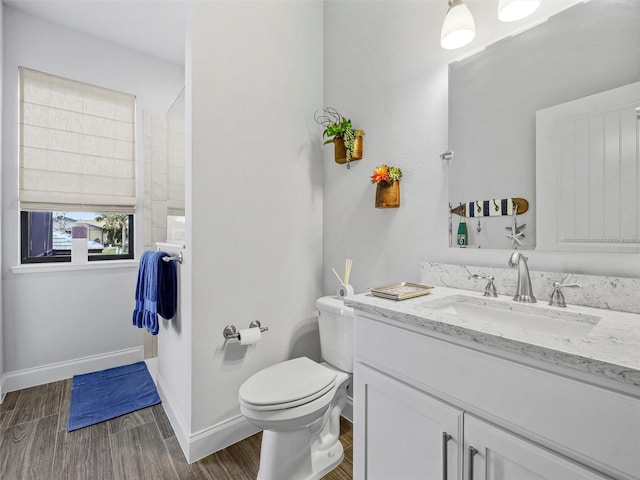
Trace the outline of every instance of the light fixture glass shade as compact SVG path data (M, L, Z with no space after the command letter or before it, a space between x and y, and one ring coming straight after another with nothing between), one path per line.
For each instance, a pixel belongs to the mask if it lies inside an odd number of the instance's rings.
M510 22L522 19L533 13L540 6L541 0L499 0L498 9L498 19L504 22Z
M473 17L467 7L462 0L454 0L449 2L449 8L443 24L441 35L441 46L446 49L454 49L462 47L472 41L475 35L475 25Z

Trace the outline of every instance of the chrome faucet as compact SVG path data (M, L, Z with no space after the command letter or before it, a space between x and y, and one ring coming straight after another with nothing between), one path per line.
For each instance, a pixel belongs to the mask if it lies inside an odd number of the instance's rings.
M518 277L516 291L513 300L515 301L529 303L537 303L533 292L527 262L527 258L516 250L510 257L508 262L509 266L513 268L518 267Z

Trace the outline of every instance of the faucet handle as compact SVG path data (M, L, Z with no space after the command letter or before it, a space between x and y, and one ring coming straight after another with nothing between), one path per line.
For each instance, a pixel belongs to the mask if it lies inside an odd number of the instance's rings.
M581 288L583 287L579 284L575 283L571 284L566 284L562 283L555 281L557 282L553 282L553 285L554 289L567 288Z
M485 288L484 296L489 297L497 297L497 292L496 288L494 284L494 277L483 273L479 274L472 274L470 277L478 279L486 279L488 282Z
M479 273L481 274L471 274L470 277L471 278L479 279L492 278L483 273Z
M582 288L581 285L576 283L572 284L564 284L556 281L552 284L554 288L552 293L548 304L552 306L566 307L564 295L561 290L563 288Z

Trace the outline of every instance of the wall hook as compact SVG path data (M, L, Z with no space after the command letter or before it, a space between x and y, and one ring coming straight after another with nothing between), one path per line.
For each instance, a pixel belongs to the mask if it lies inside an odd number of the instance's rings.
M452 159L453 157L453 151L448 151L446 152L445 152L440 155L441 160L445 160L447 161Z

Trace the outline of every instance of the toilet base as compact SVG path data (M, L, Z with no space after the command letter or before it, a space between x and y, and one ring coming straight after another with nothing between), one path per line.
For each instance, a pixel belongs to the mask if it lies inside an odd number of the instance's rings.
M344 459L344 452L343 447L339 440L327 450L312 450L308 429L281 432L263 431L259 470L257 480L281 480L285 478L289 480L318 480L338 465ZM299 448L306 443L309 448Z
M344 457L344 451L343 446L339 440L334 447L326 451L317 451L312 454L313 470L313 475L307 478L310 480L318 480L341 463Z

